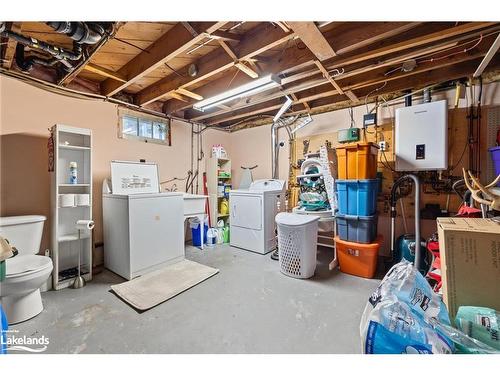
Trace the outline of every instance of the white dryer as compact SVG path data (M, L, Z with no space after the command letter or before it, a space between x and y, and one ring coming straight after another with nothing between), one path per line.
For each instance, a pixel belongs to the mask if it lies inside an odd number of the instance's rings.
M286 182L283 180L267 179L253 181L248 190L232 190L229 195L230 215L230 245L247 250L263 254L273 251L277 247L275 230L276 228L275 217L278 212L285 210Z

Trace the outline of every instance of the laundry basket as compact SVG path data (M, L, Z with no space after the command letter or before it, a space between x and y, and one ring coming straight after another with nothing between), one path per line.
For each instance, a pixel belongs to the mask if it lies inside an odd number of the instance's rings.
M276 217L278 236L279 262L281 272L288 276L296 278L308 278L312 277L315 271L316 265L317 240L319 216L288 213L279 213Z

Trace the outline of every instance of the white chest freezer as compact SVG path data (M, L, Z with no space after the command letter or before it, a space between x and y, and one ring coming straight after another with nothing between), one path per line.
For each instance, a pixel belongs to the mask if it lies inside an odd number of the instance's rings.
M156 164L112 161L111 166L111 188L108 180L103 183L103 213L104 257L105 267L129 280L162 267L176 262L184 258L184 218L183 197L182 193L160 193L157 169Z
M285 181L270 179L268 180L257 180L252 183L248 190L231 190L229 194L230 226L230 245L247 250L263 254L273 251L276 247L275 221L275 217L278 212L284 210L286 188Z

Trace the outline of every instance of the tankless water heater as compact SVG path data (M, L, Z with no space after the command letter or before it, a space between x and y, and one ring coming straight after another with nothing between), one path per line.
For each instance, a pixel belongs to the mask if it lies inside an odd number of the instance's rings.
M395 120L395 170L402 171L443 170L448 168L448 148L447 103L445 99L440 101L430 102L396 109Z

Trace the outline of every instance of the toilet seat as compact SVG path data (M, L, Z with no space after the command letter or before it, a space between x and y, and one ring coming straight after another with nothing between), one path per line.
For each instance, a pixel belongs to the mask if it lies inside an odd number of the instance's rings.
M15 277L24 276L45 270L46 269L52 267L52 262L50 258L46 256L34 255L20 255L6 260L6 278L11 278Z

